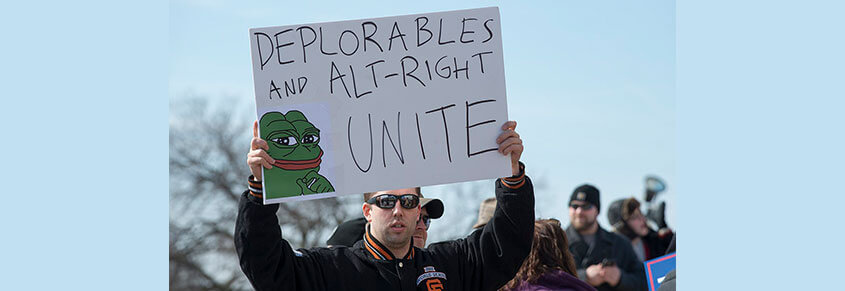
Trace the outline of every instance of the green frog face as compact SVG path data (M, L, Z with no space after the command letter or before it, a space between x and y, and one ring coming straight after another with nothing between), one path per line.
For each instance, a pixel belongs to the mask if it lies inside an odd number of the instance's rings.
M277 112L270 112L263 115L259 123L261 135L261 138L268 142L269 148L267 152L273 159L277 160L277 167L288 170L300 170L312 168L319 166L319 159L322 154L322 150L319 145L320 137L320 130L307 120L305 116L299 111L292 110L284 114Z
M329 180L319 173L322 160L323 151L319 145L320 139L320 130L307 120L303 113L292 109L285 114L278 112L269 112L263 115L259 121L260 137L267 142L269 148L266 152L276 161L271 169L264 169L265 193L265 198L277 198L311 194L331 192L335 191Z

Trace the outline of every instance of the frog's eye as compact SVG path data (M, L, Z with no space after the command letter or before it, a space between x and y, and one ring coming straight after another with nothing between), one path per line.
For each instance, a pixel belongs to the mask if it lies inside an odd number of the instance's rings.
M304 143L317 143L319 140L319 136L314 134L305 134L307 135L303 136L302 141Z
M294 145L298 144L295 138L291 136L287 136L289 137L273 138L272 137L271 142L278 143L276 144L287 146Z

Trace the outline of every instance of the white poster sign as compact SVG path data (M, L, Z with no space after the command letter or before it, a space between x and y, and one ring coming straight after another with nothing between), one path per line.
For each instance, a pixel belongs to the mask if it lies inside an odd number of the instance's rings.
M510 159L497 152L496 137L502 132L501 126L508 120L499 11L497 7L357 20L249 29L259 135L271 146L268 152L276 161L274 167L263 171L265 204L385 190L510 176Z

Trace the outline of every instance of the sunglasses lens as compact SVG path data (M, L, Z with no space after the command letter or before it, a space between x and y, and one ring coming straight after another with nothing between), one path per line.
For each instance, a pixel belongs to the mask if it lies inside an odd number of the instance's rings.
M396 196L390 195L381 195L383 196L379 196L379 198L377 202L377 206L384 209L392 209L395 205L397 198Z
M419 202L419 200L417 196L413 194L407 194L400 196L402 208L411 209L417 206Z
M423 215L422 215L419 220L418 223L421 222L424 224L426 230L428 230L430 225L431 220L429 216Z
M589 210L593 209L594 206L591 204L580 204L582 205L576 204L572 204L571 203L570 208L576 209L580 208L583 210Z
M391 194L386 194L374 197L366 202L369 203L376 204L379 208L386 209L391 209L395 207L397 200L403 208L409 209L413 209L419 205L419 199L417 195L411 194L407 194L399 196Z

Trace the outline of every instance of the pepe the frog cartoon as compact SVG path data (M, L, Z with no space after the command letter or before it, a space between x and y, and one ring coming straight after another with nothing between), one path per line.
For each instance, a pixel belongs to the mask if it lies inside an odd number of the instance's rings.
M269 148L266 152L276 161L271 169L264 169L264 178L269 197L276 196L286 197L335 191L329 180L319 173L321 160L323 152L319 144L320 138L320 130L307 120L303 112L292 110L284 114L277 112L269 112L264 114L259 121L260 135L268 144Z

